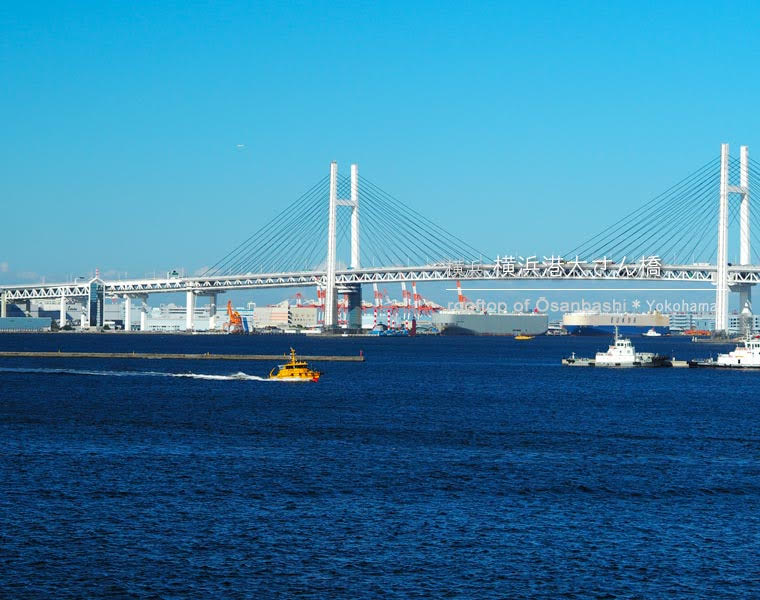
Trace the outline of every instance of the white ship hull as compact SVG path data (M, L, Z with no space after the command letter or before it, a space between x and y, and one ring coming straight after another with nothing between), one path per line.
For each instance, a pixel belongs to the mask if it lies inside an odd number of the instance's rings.
M749 339L740 343L735 350L725 354L719 354L714 364L718 367L731 368L760 368L760 340L755 339L749 340Z
M529 335L543 335L548 329L548 315L537 313L484 313L475 311L459 310L444 310L432 315L432 323L445 335L481 335L510 336L522 334Z
M610 313L588 312L582 311L563 315L562 324L563 328L571 334L584 336L603 335L612 335L616 329L623 335L640 335L652 331L660 335L670 334L669 317L656 312L650 313Z

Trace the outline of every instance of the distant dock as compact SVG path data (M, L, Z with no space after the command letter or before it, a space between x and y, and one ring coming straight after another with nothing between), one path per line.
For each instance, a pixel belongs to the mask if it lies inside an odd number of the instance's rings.
M275 361L288 359L287 355L232 354L194 353L196 354L175 353L110 352L106 353L94 352L42 351L0 351L0 358L75 358L98 359L130 359L153 360L169 359L182 360L216 360L239 361ZM357 355L299 355L299 359L318 362L365 362L364 354Z

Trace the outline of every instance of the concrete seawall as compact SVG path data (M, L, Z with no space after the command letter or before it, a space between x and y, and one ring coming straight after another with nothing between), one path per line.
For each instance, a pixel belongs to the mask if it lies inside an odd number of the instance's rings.
M99 353L95 352L67 352L59 351L55 352L45 351L0 351L0 358L22 357L27 358L86 358L109 359L143 359L148 360L167 359L190 360L220 360L243 361L275 361L290 360L288 355L221 354L150 353L124 352ZM365 358L363 354L351 356L341 355L298 355L299 359L310 361L339 362L364 362Z

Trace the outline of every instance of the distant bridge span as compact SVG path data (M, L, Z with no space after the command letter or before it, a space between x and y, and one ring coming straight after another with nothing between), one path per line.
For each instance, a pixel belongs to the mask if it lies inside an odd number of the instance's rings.
M747 146L742 146L739 160L731 159L727 143L722 145L720 158L709 162L686 178L561 257L488 257L358 175L358 165L351 165L351 178L339 176L337 162L330 163L330 174L200 276L113 280L93 279L85 283L62 283L0 286L1 315L5 316L7 302L60 298L61 319L65 319L67 298L85 302L90 326L102 325L104 297L125 299L125 320L129 323L132 299L142 300L144 311L148 294L186 292L186 325L192 330L195 298L206 295L215 311L217 294L234 290L315 286L323 291L325 328L337 327L337 293L345 295L352 328L361 327L361 284L449 281L526 281L707 282L716 287L716 330L727 328L729 291L739 292L741 311L751 312L751 287L760 282L760 265L751 265L751 217L759 211L750 211L750 174L760 175L760 166L750 161ZM732 222L739 228L739 258L730 265L728 238ZM339 268L338 254L350 254L350 268ZM339 218L344 207L350 209L350 221ZM740 203L728 201L730 196L739 196ZM716 246L712 234L718 232Z
M336 286L379 283L469 280L484 281L562 281L675 282L702 282L715 283L717 269L716 265L654 265L643 262L601 267L600 263L578 261L555 264L543 262L506 271L501 263L463 263L455 262L423 266L363 268L359 270L337 270L335 280ZM99 280L107 297L140 296L145 294L191 292L197 295L212 294L237 290L294 287L325 287L325 271L304 271L295 273L273 273L212 277L188 277L122 280ZM40 299L68 298L77 299L89 296L91 282L83 283L57 283L10 286L3 287L7 302ZM728 267L730 286L760 283L760 266L738 265Z

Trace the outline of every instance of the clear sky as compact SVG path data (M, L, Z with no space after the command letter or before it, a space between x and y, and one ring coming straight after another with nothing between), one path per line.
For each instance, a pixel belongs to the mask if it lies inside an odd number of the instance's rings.
M191 272L214 262L327 173L330 160L360 163L362 174L487 253L547 254L568 249L718 155L721 141L760 149L759 117L760 9L756 3L687 2L351 3L335 2L98 2L3 3L0 9L0 114L0 281L21 283L46 277L48 281L93 272L139 276L178 267Z

